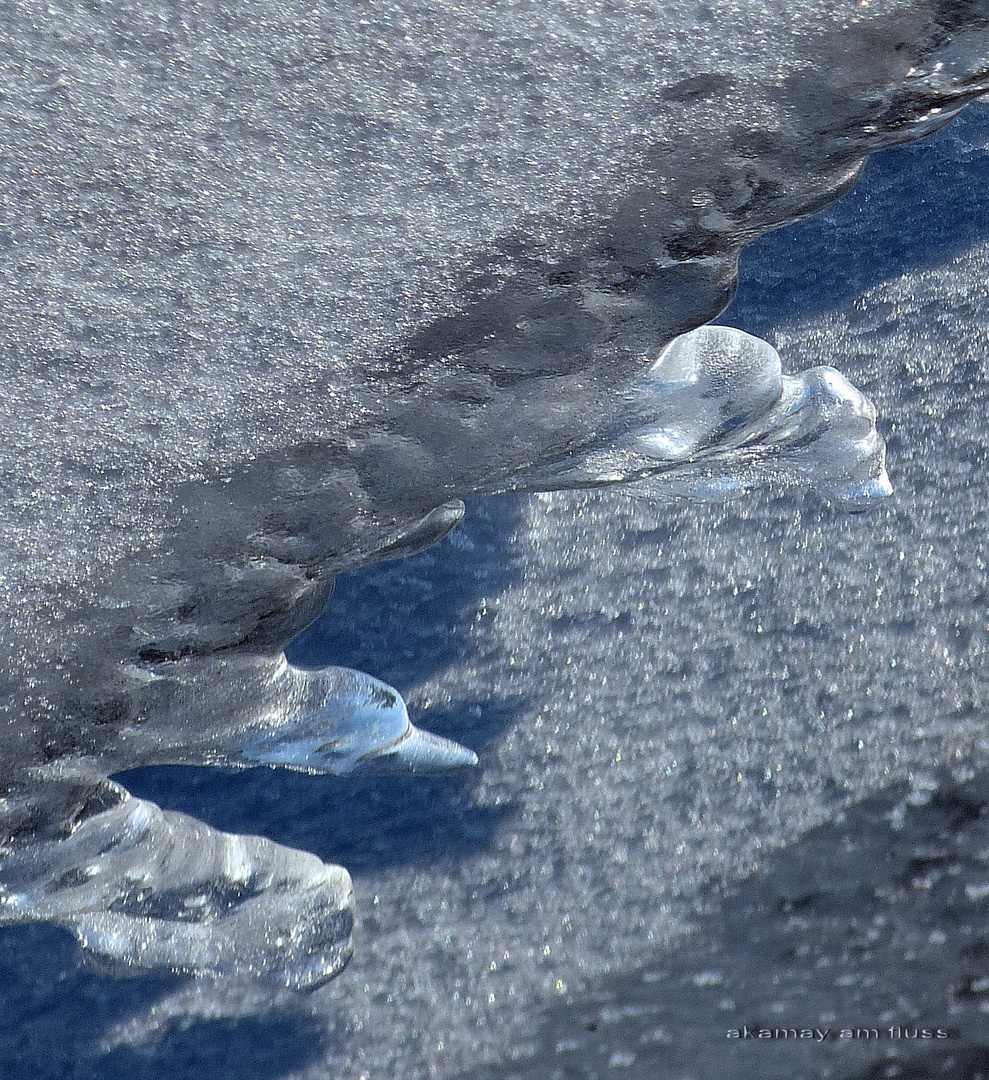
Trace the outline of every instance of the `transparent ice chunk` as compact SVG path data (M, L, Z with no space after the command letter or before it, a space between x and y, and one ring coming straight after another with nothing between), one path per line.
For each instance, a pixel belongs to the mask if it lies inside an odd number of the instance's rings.
M203 975L261 975L293 989L314 989L338 973L351 956L354 907L352 884L345 869L325 864L314 855L281 846L261 837L227 834L186 815L163 810L149 801L134 798L119 785L104 780L105 793L114 803L73 824L68 835L13 846L4 859L0 912L3 921L47 920L70 929L88 952L103 961L133 970L156 969Z
M368 775L395 772L434 772L476 765L477 754L449 740L419 729L410 722L405 704L399 692L382 682L357 670L329 667L308 671L286 664L281 677L284 688L278 713L269 715L261 729L245 736L241 750L233 749L231 763L275 765L315 773Z
M851 510L860 510L892 494L885 466L885 445L875 428L877 413L872 402L832 367L820 366L795 375L783 375L780 356L768 342L732 327L706 326L675 338L643 374L633 381L619 401L611 423L592 444L560 467L547 467L526 474L525 487L534 489L627 483L629 492L650 497L727 498L763 485L808 484Z

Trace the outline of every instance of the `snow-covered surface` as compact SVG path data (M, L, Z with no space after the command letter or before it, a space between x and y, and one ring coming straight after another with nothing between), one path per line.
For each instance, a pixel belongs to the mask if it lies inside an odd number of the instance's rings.
M25 761L56 752L70 711L83 727L82 746L103 746L103 717L133 715L144 685L126 664L286 639L323 596L319 573L359 563L446 499L526 483L526 470L573 454L613 413L615 393L674 336L714 316L730 296L735 250L743 240L822 203L849 181L865 151L933 129L976 89L980 38L968 31L945 43L960 20L914 2L852 5L523 3L467 11L443 4L304 5L122 2L92 7L71 3L5 5L0 26L4 35L2 319L9 413L3 428L4 545L10 728Z
M293 661L354 665L405 691L415 721L478 749L481 769L464 777L357 780L179 770L128 774L129 789L227 830L262 834L352 870L361 916L356 960L340 979L306 1000L256 985L195 983L157 976L129 983L77 971L68 942L44 926L5 930L3 1069L12 1076L325 1078L622 1077L658 1080L897 1076L877 1064L890 1052L911 1060L914 1077L975 1075L989 1038L984 910L989 879L984 721L987 240L979 192L989 174L985 110L978 106L931 142L876 158L861 189L823 216L762 241L743 260L743 293L724 319L774 342L790 370L828 362L868 393L880 410L896 495L888 509L849 519L807 495L761 496L723 507L679 506L602 493L473 500L462 526L429 552L342 579L328 614L294 649ZM156 520L169 485L311 435L317 372L352 346L270 339L334 267L359 290L341 320L373 353L391 332L456 309L464 279L451 271L463 233L473 254L504 227L504 199L531 237L552 235L539 221L577 221L548 258L587 228L583 205L560 214L558 181L607 202L621 155L596 189L593 175L622 80L696 76L700 7L672 9L659 43L635 36L637 62L658 55L653 75L621 63L606 93L591 80L592 135L574 120L501 194L455 214L433 201L436 235L399 225L372 249L317 207L297 228L307 236L333 220L333 242L308 254L284 229L303 203L374 199L405 179L375 175L366 193L315 183L287 149L313 143L266 113L292 79L267 95L252 93L261 68L240 31L212 36L228 53L186 52L170 64L161 26L122 4L113 31L124 59L143 48L145 63L106 67L112 107L101 113L94 82L59 83L50 66L23 67L40 97L24 143L38 153L8 211L32 226L12 237L34 254L11 258L11 355L25 365L20 386L52 425L10 418L23 458L9 460L17 551L8 606L27 596L10 632L28 672L94 624L81 619L60 637L59 600L100 597L100 578L127 543L153 553L161 538L135 540L134 520ZM271 156L245 153L224 188L198 129L219 130L168 81L181 65L185 88L220 67L247 81L225 136L238 146L273 139ZM903 1043L731 1044L725 1032L742 1024L781 1027L950 1027L953 1037L928 1051ZM770 73L781 54L781 13L747 5L702 16L730 45L720 63ZM159 152L188 162L181 229L207 237L196 254L134 224L174 213L150 163ZM588 65L573 63L564 34L545 34L542 72L570 118ZM397 75L373 51L383 23L336 18L334 32L385 84ZM94 13L83 7L59 46L69 58L94 41ZM52 135L52 109L76 92L65 131L96 150L73 155ZM433 151L415 129L400 162L417 185ZM60 235L50 212L107 194L88 221L70 215ZM156 393L144 362L168 371L158 406L124 392ZM248 483L213 536L236 535ZM457 53L438 24L430 71ZM626 7L601 51L629 46ZM344 398L367 401L368 387L347 388L355 366L338 365ZM298 47L300 18L264 32ZM162 470L146 482L123 446ZM152 299L127 307L139 271ZM28 5L12 34L45 20ZM134 142L126 143L123 102L132 101ZM78 169L110 162L95 187ZM239 202L236 191L255 168L265 170ZM211 26L220 7L190 5ZM438 263L415 277L416 251ZM520 460L533 449L528 430L513 451Z

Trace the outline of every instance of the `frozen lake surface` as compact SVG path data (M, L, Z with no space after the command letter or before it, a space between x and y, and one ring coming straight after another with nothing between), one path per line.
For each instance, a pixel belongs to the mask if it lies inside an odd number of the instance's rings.
M877 404L895 495L876 511L849 517L807 491L763 492L727 505L671 503L606 491L472 497L457 529L422 554L341 575L328 610L289 650L293 664L336 664L371 673L404 693L414 721L478 752L479 768L453 776L352 778L160 767L120 775L130 792L233 833L258 834L348 868L356 884L358 919L356 958L339 978L308 997L243 980L200 981L162 974L127 981L82 969L69 934L41 925L3 929L1 1072L14 1078L215 1077L324 1080L592 1080L790 1080L797 1073L846 1080L978 1076L989 1067L989 746L985 733L987 618L986 392L989 110L977 104L934 138L872 157L861 183L840 203L745 249L738 296L719 321L770 340L791 372L830 363ZM743 1027L827 1029L824 1041L732 1041L726 1033ZM410 317L385 287L371 329ZM109 284L92 307L110 314L97 354L120 332ZM895 1028L948 1030L943 1041L889 1035ZM191 304L195 323L224 302L205 293ZM875 1029L878 1038L839 1038L841 1029ZM534 192L553 162L532 164ZM467 208L465 231L490 212ZM190 396L189 430L203 407Z

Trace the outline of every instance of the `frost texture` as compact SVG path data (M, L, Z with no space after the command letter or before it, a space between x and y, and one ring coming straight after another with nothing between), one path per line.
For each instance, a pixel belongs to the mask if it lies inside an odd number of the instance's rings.
M988 87L984 19L974 6L919 0L869 5L665 2L461 7L403 2L329 5L201 2L83 5L57 0L0 7L4 86L0 271L6 413L0 439L3 550L0 708L5 726L0 883L5 918L60 921L107 962L200 973L249 972L295 987L318 986L349 955L352 902L346 872L257 838L229 836L131 797L106 776L141 763L276 765L327 773L466 767L474 752L416 731L395 691L356 671L301 672L284 663L284 645L322 610L338 572L422 549L457 524L467 494L618 484L639 495L723 496L761 484L813 483L854 509L889 492L872 406L829 367L785 377L774 349L739 332L707 327L732 297L739 248L757 235L817 210L849 188L869 151L934 131Z

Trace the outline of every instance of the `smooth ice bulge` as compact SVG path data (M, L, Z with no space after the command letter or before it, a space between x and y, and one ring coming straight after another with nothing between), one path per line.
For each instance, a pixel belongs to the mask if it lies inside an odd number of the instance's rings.
M822 366L794 375L783 375L781 357L768 342L731 327L707 326L675 338L648 369L630 385L598 444L539 477L546 488L587 485L594 482L630 485L629 491L654 498L676 496L704 499L735 495L759 486L806 483L851 511L863 509L893 492L885 468L885 444L876 431L876 407L835 369Z
M885 467L885 446L875 427L877 415L875 405L833 368L821 366L793 376L783 374L780 356L767 342L730 327L704 327L678 338L667 347L640 384L643 394L652 394L671 416L667 424L635 435L630 450L665 463L689 462L706 475L689 493L698 495L719 489L738 490L761 483L784 483L802 480L849 508L859 508L893 493ZM682 477L673 481L682 492Z

